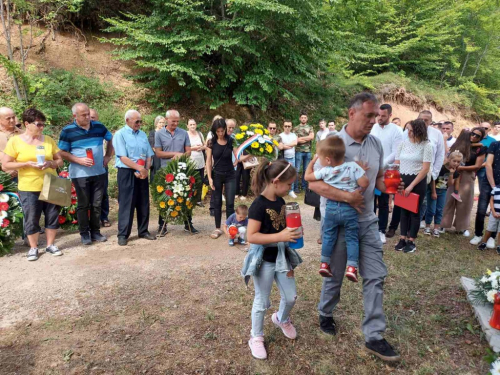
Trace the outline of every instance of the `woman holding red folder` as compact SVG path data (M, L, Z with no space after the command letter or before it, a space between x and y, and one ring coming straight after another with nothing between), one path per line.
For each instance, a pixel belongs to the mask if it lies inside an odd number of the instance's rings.
M404 253L412 253L416 251L415 239L418 233L420 225L420 215L419 210L425 197L427 185L427 177L433 157L433 151L432 144L428 141L427 126L423 120L419 119L411 121L407 126L408 138L400 144L396 154L395 163L400 165L400 174L405 186L404 194L407 198L411 192L419 196L418 209L416 213L403 208L401 208L401 237L394 249L398 251L404 251Z

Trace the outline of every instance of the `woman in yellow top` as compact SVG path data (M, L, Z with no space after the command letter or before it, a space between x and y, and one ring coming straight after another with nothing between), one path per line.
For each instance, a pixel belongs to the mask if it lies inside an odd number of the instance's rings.
M42 134L46 119L43 113L35 109L31 108L25 111L22 116L23 123L26 128L26 133L10 138L4 151L1 167L5 170L18 170L19 181L18 186L19 194L24 216L25 232L29 240L30 248L27 258L30 262L38 259L38 240L40 228L39 223L42 211L44 212L47 243L46 252L58 257L63 253L53 244L59 224L58 218L60 207L53 204L39 200L39 196L42 189L45 173L56 175L56 169L64 164L59 153L59 149L53 139Z

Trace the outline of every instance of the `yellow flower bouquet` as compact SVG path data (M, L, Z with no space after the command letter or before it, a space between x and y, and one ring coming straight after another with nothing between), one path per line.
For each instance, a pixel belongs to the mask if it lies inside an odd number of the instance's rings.
M243 125L236 129L234 133L235 142L238 148L237 157L239 158L244 151L256 157L264 157L270 160L273 160L277 158L278 151L277 147L278 143L270 137L269 132L262 124L250 124L248 125Z

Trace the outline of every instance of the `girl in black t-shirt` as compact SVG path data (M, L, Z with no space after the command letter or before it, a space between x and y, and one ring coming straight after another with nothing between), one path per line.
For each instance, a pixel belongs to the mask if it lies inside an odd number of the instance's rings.
M252 204L249 210L249 218L247 230L247 239L251 244L260 245L267 245L293 241L301 236L301 234L286 227L284 196L288 194L296 177L296 170L290 163L283 159L272 162L264 161L256 168L252 183L252 189L255 194L260 194ZM252 311L252 329L249 344L253 356L258 359L267 359L267 354L264 344L264 336L263 329L265 313L270 305L270 293L272 288L273 280L276 280L281 296L279 310L272 315L272 320L275 325L281 328L286 337L290 339L295 339L296 331L289 318L289 314L295 303L296 297L296 289L293 271L281 272L276 272L276 263L278 252L278 246L265 247L263 261L258 271L253 277L255 290L255 296Z

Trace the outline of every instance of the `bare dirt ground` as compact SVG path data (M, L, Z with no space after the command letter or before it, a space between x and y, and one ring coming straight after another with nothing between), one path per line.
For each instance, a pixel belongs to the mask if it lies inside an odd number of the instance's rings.
M128 247L117 247L116 223L102 232L109 236L108 242L85 247L79 246L79 234L60 232L58 243L65 253L61 258L43 254L37 262L27 262L24 256L27 248L18 247L12 256L0 258L0 374L282 374L333 374L485 374L487 366L483 359L487 347L459 285L460 275L478 275L486 268L496 265L497 256L492 251L480 253L469 246L463 237L447 234L441 239L419 238L417 254L408 255L393 251L393 241L385 246L385 258L390 272L386 282L385 306L388 323L386 336L402 354L403 362L394 366L389 366L363 352L361 284L344 284L342 300L335 314L340 333L335 337L326 336L319 332L316 307L322 280L317 273L320 249L316 242L319 232L318 222L312 220L312 208L302 205L306 245L301 252L305 261L296 271L299 298L292 315L300 337L293 342L287 339L271 323L270 316L280 301L277 291L273 289L272 306L266 317L265 329L269 361L258 361L251 358L247 344L254 287L246 289L239 273L245 254L244 247L229 247L225 239L212 240L207 236L213 228L213 221L204 210L198 209L194 222L201 234L192 236L183 232L183 226L171 227L167 237L154 242L132 238ZM156 229L152 217L150 229Z

